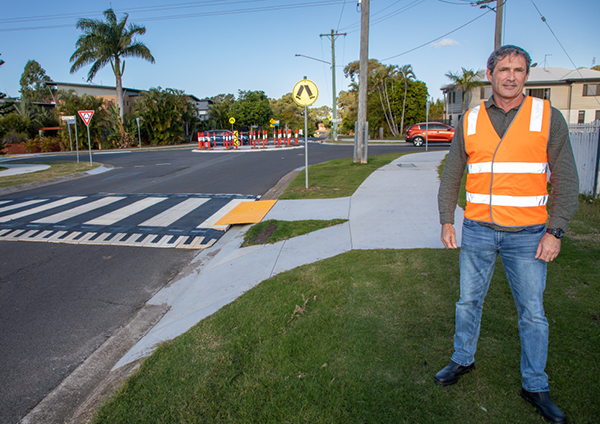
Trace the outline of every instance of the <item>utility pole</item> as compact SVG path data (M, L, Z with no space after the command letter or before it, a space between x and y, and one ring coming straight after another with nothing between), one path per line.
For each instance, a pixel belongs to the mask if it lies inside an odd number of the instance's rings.
M360 51L359 74L358 114L355 129L354 163L367 163L368 130L367 113L368 55L369 23L369 12L370 0L360 0L361 10L361 28Z
M320 37L330 37L331 41L332 49L332 60L331 64L332 70L332 82L333 100L332 117L333 119L332 124L333 140L337 142L337 115L336 111L337 107L337 94L336 87L335 54L335 39L340 35L346 36L346 33L338 33L331 29L331 34L320 34Z
M504 0L496 0L496 14L495 31L494 46L494 50L502 46L502 36L503 14Z
M502 46L502 36L503 14L503 9L505 0L479 0L474 3L471 3L472 6L478 5L482 9L488 8L496 13L495 29L494 38L494 50ZM495 9L487 5L488 4L496 1L496 7Z

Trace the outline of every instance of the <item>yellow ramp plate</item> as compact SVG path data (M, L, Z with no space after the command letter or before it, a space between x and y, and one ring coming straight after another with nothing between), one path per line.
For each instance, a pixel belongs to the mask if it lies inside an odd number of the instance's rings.
M260 222L273 206L276 202L276 200L262 200L264 201L243 202L238 205L228 213L215 223L215 225L224 225L245 224L256 223Z

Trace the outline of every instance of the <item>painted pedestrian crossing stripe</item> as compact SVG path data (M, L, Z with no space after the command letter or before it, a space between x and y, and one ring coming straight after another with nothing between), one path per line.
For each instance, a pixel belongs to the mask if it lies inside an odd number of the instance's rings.
M212 246L230 226L215 223L242 202L255 201L260 196L232 195L183 194L162 195L158 194L98 194L83 196L63 196L5 200L0 201L0 241L31 241L56 243L110 245L192 249L202 249Z

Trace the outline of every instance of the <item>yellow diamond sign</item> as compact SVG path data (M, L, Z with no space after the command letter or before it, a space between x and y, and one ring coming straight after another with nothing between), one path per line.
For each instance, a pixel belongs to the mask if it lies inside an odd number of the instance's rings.
M305 107L312 105L317 100L318 96L318 89L315 83L306 79L304 79L295 84L292 94L294 102L300 106Z

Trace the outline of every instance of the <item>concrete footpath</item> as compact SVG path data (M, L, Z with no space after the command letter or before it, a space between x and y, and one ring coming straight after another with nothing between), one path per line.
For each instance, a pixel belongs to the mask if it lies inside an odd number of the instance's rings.
M148 303L154 305L168 304L169 310L155 326L115 365L115 369L150 354L156 345L162 341L173 339L262 281L282 272L356 249L443 248L440 238L440 228L437 207L437 193L439 181L437 168L447 151L405 155L376 171L368 177L351 197L317 200L279 200L265 218L291 221L311 219L326 220L339 218L348 219L346 223L273 244L240 248L247 227L224 240L225 244L217 252L202 252L207 256L193 272L157 293ZM456 223L462 222L462 210L457 209Z
M279 200L264 218L290 221L313 219L317 220L348 219L346 223L273 244L241 248L244 234L250 226L234 226L212 247L199 253L171 284L158 292L128 325L116 333L22 420L22 424L48 422L85 422L99 402L139 364L138 360L151 354L158 344L181 335L201 320L213 313L262 281L282 272L356 249L442 248L437 207L437 193L439 184L438 167L447 151L407 154L372 173L351 197L317 200ZM455 219L459 245L463 217L461 208L457 208Z

